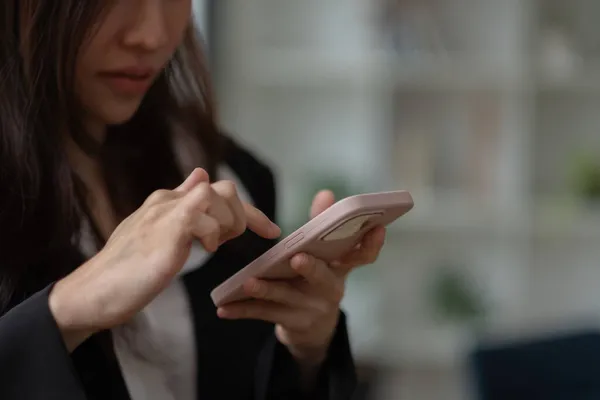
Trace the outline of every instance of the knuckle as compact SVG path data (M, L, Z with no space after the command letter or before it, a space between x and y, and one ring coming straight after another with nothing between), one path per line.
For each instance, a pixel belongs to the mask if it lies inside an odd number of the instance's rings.
M238 196L237 192L237 188L236 183L230 180L224 180L220 182L222 188L222 192L223 190L222 196L229 199L235 198Z
M252 290L256 297L262 299L268 298L271 292L271 288L267 284L258 282L254 282L253 285Z
M153 203L149 205L149 206L146 210L145 216L145 220L148 221L153 222L157 220L162 214L161 206L160 208L158 205L160 203Z
M159 189L150 194L147 199L146 202L147 205L152 205L160 203L165 201L168 197L170 193L168 190L163 189Z
M175 220L181 224L182 225L188 226L190 223L192 219L192 212L186 207L178 207L175 213Z
M193 192L197 198L210 198L212 193L212 189L210 185L206 182L201 182L194 188Z
M210 206L212 199L212 190L209 184L202 182L195 188L192 194L193 198L193 206L203 212L205 212Z

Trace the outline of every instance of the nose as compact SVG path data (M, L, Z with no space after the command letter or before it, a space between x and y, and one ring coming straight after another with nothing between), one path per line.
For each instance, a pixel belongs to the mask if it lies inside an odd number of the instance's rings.
M146 0L138 2L139 7L132 21L131 26L125 31L124 40L124 45L131 47L135 47L147 51L154 51L165 45L168 41L168 33L164 16L163 1L159 0Z

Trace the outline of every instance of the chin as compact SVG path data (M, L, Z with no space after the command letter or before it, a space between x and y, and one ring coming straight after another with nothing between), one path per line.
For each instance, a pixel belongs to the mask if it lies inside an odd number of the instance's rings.
M126 123L133 118L139 107L140 103L137 101L135 105L119 105L102 110L100 114L103 121L108 125L120 125Z

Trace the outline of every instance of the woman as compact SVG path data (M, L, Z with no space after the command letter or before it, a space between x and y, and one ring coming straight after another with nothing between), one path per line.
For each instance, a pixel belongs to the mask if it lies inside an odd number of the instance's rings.
M191 0L66 0L46 2L31 0L3 0L0 6L0 235L0 399L237 399L350 398L356 380L343 317L339 309L345 277L352 268L375 261L384 240L384 229L373 230L358 248L331 267L305 253L289 260L302 279L283 283L252 280L245 287L252 299L215 310L208 295L211 289L273 245L281 231L272 221L275 213L273 178L268 168L216 130L203 60L191 21ZM330 191L317 194L312 211L313 217L334 203Z

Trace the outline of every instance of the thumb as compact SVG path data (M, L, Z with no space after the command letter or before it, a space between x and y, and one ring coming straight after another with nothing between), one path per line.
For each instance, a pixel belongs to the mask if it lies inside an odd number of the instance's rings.
M333 192L329 190L323 190L319 192L314 197L310 212L310 218L313 219L335 203L335 196Z
M191 173L185 180L181 185L173 190L177 192L182 192L184 193L189 191L193 188L198 184L202 182L206 182L209 181L209 175L204 169L200 168L195 168Z

